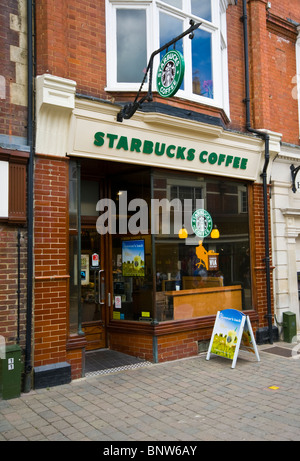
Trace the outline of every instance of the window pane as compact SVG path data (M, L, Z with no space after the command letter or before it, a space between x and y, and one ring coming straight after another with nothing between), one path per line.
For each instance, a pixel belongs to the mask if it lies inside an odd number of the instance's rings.
M179 35L183 32L183 21L179 19L165 13L161 12L160 15L160 46L164 45ZM175 44L175 48L183 54L183 46L182 39ZM165 54L167 50L162 53Z
M69 330L70 334L75 334L78 332L79 322L79 293L80 287L78 283L78 235L69 235L69 272L70 276L69 283Z
M70 161L69 168L69 229L78 230L78 174L77 165L75 161Z
M160 15L160 47L163 46L170 41L183 32L183 21L179 19L169 15L161 12ZM183 44L182 40L175 43L175 49L183 54ZM164 56L168 50L166 48L161 54L160 59ZM182 90L184 87L184 81L183 81L180 88ZM172 45L171 50L174 45Z
M153 302L153 287L152 264L151 235L148 228L150 221L148 214L150 207L150 168L143 171L138 167L135 173L129 164L128 171L126 167L123 174L115 175L111 193L111 197L116 203L116 227L118 234L112 234L112 263L113 285L112 301L113 307L113 319L150 321L154 319ZM127 210L123 209L125 204Z
M200 17L209 21L211 21L211 0L191 0L191 8L192 14L196 15Z
M166 3L172 6L174 6L178 8L182 9L182 0L164 0L165 2ZM195 0L198 1L200 0Z
M99 212L96 210L96 206L99 199L99 183L96 181L81 180L81 216L98 216Z
M186 208L185 203L190 210L188 219L190 223L192 213L197 209L204 208L211 216L213 222L218 228L220 232L220 238L214 239L211 235L200 241L182 215L182 219L189 236L185 239L179 238L179 234L175 230L175 218L180 222L176 217L176 209L168 208L164 209L160 215L153 215L153 219L159 218L158 230L155 234L155 244L156 304L158 321L197 317L216 314L213 310L217 304L226 298L227 305L235 305L237 309L247 310L251 308L251 286L248 213L243 211L239 205L240 195L242 193L245 201L245 209L247 209L247 188L244 184L210 178L202 178L184 175L162 174L154 172L154 197L160 200L163 207L163 199L172 201L174 205L176 197L181 205L176 207L182 212ZM163 227L168 221L170 225L168 229Z
M213 98L213 90L212 67L212 59L211 38L211 34L205 31L198 29L195 33L194 39L192 41L192 63L193 85L193 93L209 98Z
M117 12L117 82L125 82L140 83L143 79L145 70L147 66L147 55L146 32L146 10L120 9Z

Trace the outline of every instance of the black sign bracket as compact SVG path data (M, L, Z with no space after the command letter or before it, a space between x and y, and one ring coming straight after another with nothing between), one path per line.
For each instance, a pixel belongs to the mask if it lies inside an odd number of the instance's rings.
M194 39L194 32L202 23L196 23L192 20L190 20L190 27L184 32L151 54L148 65L146 69L145 75L139 89L137 94L133 103L126 104L117 115L117 121L121 122L125 119L130 119L134 114L141 106L145 101L150 102L153 100L152 89L153 67L153 61L155 56L171 46L188 34L190 39ZM149 72L149 79L148 90L147 94L139 99L142 88L146 80L148 74Z
M297 174L300 169L300 166L296 167L292 164L290 167L292 179L292 190L295 194L297 190L295 183Z

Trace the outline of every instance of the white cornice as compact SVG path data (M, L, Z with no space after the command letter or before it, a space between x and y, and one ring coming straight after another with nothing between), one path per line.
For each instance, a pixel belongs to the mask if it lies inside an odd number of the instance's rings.
M36 77L36 152L38 153L64 156L67 151L69 127L71 114L75 107L75 102L76 82L72 80L66 79L49 74L46 74Z
M284 208L286 209L281 209L281 211L284 216L291 217L300 217L300 209L298 208Z

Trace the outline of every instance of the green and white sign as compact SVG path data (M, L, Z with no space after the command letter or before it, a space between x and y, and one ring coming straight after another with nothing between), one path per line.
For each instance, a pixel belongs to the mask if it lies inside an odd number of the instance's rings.
M211 232L213 227L213 223L212 219L210 215L206 210L202 209L198 209L192 214L191 223L192 228L195 234L199 237L203 238L209 236Z
M181 85L184 76L185 64L183 56L180 52L176 50L171 51L167 52L160 62L157 73L157 87L159 94L163 97L169 97L173 96L177 92Z

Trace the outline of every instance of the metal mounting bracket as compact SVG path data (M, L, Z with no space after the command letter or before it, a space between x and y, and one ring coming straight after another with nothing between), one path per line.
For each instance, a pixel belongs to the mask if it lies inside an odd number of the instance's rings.
M190 20L190 27L184 32L175 38L170 41L160 48L152 53L146 70L145 75L139 89L137 94L133 103L126 104L117 115L117 121L121 122L125 119L130 119L134 114L142 105L145 101L150 102L153 100L152 89L153 65L153 61L155 56L169 47L174 44L185 36L189 34L189 38L192 39L194 38L194 32L202 23L196 23L192 20ZM138 100L139 97L148 74L149 71L149 80L148 91L146 95L142 97Z
M297 174L300 169L300 166L296 167L295 168L293 164L290 167L292 179L292 190L295 194L297 190L295 183Z

